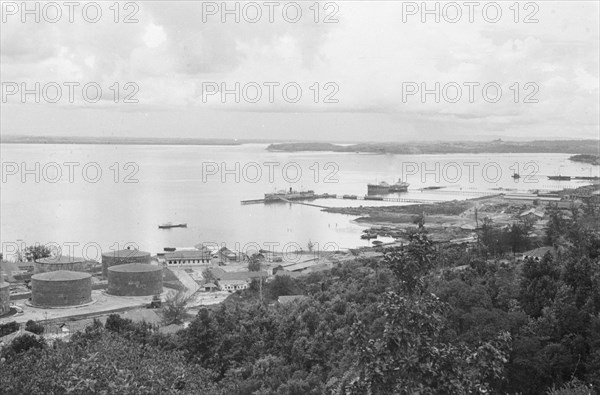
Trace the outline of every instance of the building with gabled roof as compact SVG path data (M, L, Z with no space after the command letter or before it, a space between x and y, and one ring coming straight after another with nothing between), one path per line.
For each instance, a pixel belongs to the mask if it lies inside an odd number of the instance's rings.
M543 246L545 247L540 247L535 249L524 252L522 258L523 260L532 259L538 261L542 259L547 253L550 253L554 259L558 254L558 249L553 247L547 246Z
M540 218L540 219L544 217L544 213L542 212L537 211L536 208L531 208L519 214L519 217L523 218L526 217L530 216L538 218Z
M164 257L166 265L169 267L172 266L196 266L207 265L212 263L212 255L208 249L195 250L185 250L177 251L166 253Z
M214 267L209 269L213 276L218 280L241 280L249 282L253 279L258 278L266 278L270 275L265 271L244 271L228 272L218 267Z
M219 282L219 286L222 291L226 291L233 292L239 290L247 289L249 286L248 282L243 280L220 280Z

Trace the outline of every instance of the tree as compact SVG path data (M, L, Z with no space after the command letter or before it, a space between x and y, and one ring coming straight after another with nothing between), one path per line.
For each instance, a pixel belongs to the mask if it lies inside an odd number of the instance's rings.
M565 236L567 232L568 225L568 221L564 217L561 211L557 205L550 205L547 209L547 211L549 218L546 229L546 240L547 244L552 245L559 245L564 244Z
M16 321L12 321L4 324L0 324L0 337L2 337L15 332L19 330L20 326Z
M51 250L49 247L42 245L36 245L34 246L30 246L25 249L25 254L24 254L26 261L31 262L42 258L51 257Z
M417 292L421 292L424 288L423 278L434 267L434 249L425 232L416 232L409 235L409 242L407 246L393 248L384 254L384 263L388 267L403 286L405 291L411 294Z
M260 271L261 267L261 263L258 254L254 254L249 258L248 269L249 271L256 272Z
M507 233L494 226L492 219L485 217L480 230L480 241L485 247L485 255L489 253L495 256L504 253L509 244L507 240L509 237Z
M549 253L540 260L530 259L523 263L522 278L520 286L520 303L526 313L533 317L540 317L543 308L549 306L552 301L559 287L560 270L557 264Z
M25 330L40 335L44 333L45 329L43 325L39 324L32 320L28 320L26 323Z
M167 325L175 323L180 325L186 317L186 305L189 300L182 291L177 293L169 295L163 304L162 314L163 320Z
M513 223L509 231L508 237L513 254L517 252L520 252L528 249L530 245L528 234L530 229L528 224L524 223Z
M277 275L272 281L268 283L268 289L267 293L272 299L276 299L280 296L291 295L295 294L297 286L294 281L290 276L284 275Z
M476 348L469 348L461 344L442 341L446 324L443 313L444 307L436 298L426 295L408 298L394 292L387 292L383 301L378 306L379 313L385 318L384 330L376 334L369 334L363 323L355 322L351 339L355 343L357 357L354 365L347 375L338 393L355 394L435 394L439 393L448 394L489 393L491 387L490 383L501 378L504 364L507 360L507 354L510 337L507 333L501 333L495 340L483 343Z
M42 349L47 345L43 337L37 338L35 335L25 334L14 338L9 347L9 350L11 350L16 354L20 354L25 352L31 349Z
M131 329L133 322L131 319L127 319L123 318L118 314L113 313L108 316L105 326L107 330L118 333L124 332Z
M213 283L217 281L217 280L213 273L210 269L205 269L202 273L202 275L206 283L211 282Z
M0 362L0 386L2 393L11 394L186 394L222 394L214 383L214 374L193 364L188 364L181 353L162 349L158 347L140 344L114 332L104 330L93 336L75 337L69 342L57 342L52 348L48 347L42 350L30 350L7 362Z

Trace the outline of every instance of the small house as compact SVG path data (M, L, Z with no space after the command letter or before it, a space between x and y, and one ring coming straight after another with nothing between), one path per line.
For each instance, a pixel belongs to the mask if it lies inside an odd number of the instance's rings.
M241 280L223 280L219 281L219 286L222 291L234 292L240 290L247 289L249 285L247 281Z

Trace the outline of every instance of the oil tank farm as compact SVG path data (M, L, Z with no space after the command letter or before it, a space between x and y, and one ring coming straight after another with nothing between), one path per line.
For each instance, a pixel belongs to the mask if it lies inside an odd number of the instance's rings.
M107 293L112 295L121 296L143 296L156 295L162 293L162 288L163 274L161 266L147 264L134 263L122 265L112 266L108 268L108 286Z
M10 312L10 288L9 284L5 282L0 278L0 316L2 316Z
M34 274L63 270L64 271L75 271L82 272L89 271L93 264L93 262L80 257L62 256L54 257L41 258L34 261Z
M38 307L62 307L82 305L92 301L91 294L92 287L91 282L91 275L88 273L58 270L33 275L31 280L32 292L32 305Z
M151 260L151 256L149 252L142 251L133 249L122 249L124 250L113 251L107 252L102 254L102 272L104 277L108 277L108 268L112 266L134 263L146 264L150 264Z

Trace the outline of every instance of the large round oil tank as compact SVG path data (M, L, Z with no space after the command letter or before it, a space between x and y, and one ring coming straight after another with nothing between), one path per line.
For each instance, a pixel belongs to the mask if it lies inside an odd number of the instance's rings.
M43 273L33 275L31 279L32 293L32 305L39 307L61 307L82 305L92 301L91 296L91 275L88 273L59 270Z
M6 314L10 311L10 288L9 284L5 282L0 279L0 316L2 316Z
M34 261L34 272L35 274L61 270L66 271L74 271L85 272L90 270L94 262L81 257L62 256L41 258Z
M156 295L162 293L163 272L161 266L146 264L135 263L108 267L108 287L107 292L112 295L123 296L143 296Z
M107 278L108 272L108 268L112 266L134 263L150 264L151 260L151 256L149 252L142 251L134 249L125 249L123 250L113 251L107 252L102 254L102 268L103 276Z

